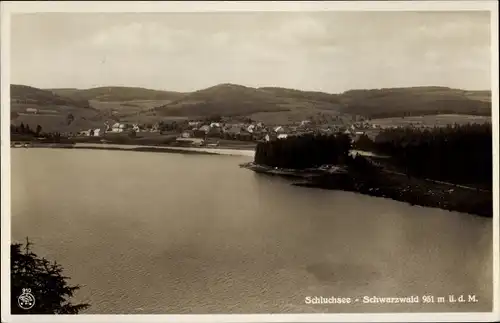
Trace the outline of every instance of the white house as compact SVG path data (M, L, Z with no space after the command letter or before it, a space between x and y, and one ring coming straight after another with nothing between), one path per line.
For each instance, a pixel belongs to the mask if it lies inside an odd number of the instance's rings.
M286 139L288 136L288 134L280 133L279 135L278 133L277 139Z
M159 124L157 123L155 123L152 127L150 131L151 132L158 132L159 130Z
M112 132L119 133L126 131L128 128L132 128L133 127L123 123L114 123L112 127Z
M28 113L32 113L36 114L38 113L38 109L34 108L26 108L26 112Z
M214 127L219 128L221 127L221 124L219 123L214 122L210 124L210 128L216 128Z
M100 135L100 133L101 129L97 128L98 129L93 129L93 136L99 137Z
M284 132L284 128L282 126L278 126L274 128L274 132L279 133Z
M123 126L119 123L114 123L112 127L111 131L117 133L123 132L123 127L120 126Z

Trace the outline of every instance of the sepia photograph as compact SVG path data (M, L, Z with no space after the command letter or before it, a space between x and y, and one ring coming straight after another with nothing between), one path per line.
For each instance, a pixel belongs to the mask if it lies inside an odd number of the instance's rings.
M112 315L135 314L137 319L153 314L168 321L199 322L335 321L356 319L367 321L386 314L385 321L425 320L424 315L435 315L434 321L450 318L474 321L498 317L498 3L494 1L458 1L284 2L101 2L7 2L2 3L2 154L2 321L11 322L65 320L80 318L92 322L98 313L114 320Z

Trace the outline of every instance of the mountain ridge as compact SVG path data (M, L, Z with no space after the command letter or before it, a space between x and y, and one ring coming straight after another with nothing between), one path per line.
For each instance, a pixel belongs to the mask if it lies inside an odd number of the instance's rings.
M47 106L67 103L75 109L82 108L86 105L104 115L133 115L151 118L178 117L186 118L195 117L205 117L214 115L233 116L274 115L292 115L298 118L308 115L322 113L337 115L342 114L359 115L370 118L382 118L436 114L460 114L491 115L491 91L474 91L438 86L422 86L374 89L354 89L335 94L318 91L305 91L281 87L251 87L230 83L223 83L191 92L162 91L138 87L112 86L86 89L62 88L45 90L22 85L11 85L11 106L19 106L17 101L28 100L34 105Z
M122 101L145 100L169 100L180 97L184 94L180 92L155 90L139 87L113 86L107 86L103 87L97 87L85 89L59 88L46 89L46 90L61 96L78 97L84 99L101 101L105 102Z

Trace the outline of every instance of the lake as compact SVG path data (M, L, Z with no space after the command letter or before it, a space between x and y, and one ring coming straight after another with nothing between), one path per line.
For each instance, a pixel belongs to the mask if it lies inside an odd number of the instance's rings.
M247 156L225 156L74 149L31 148L27 149L11 149L12 240L20 242L28 235L36 253L62 264L72 283L83 285L74 300L91 303L91 307L83 313L113 314L300 313L479 311L492 311L492 219L437 209L426 208L350 192L320 190L293 186L285 179L255 173L237 166L252 159ZM419 304L406 304L306 304L305 297L321 297L399 297L420 296ZM422 304L422 296L447 297L451 295L475 295L478 302Z

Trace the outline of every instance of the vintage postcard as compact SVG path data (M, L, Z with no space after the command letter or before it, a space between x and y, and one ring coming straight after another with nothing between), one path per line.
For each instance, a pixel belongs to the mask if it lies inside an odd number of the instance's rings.
M243 2L6 2L1 3L2 239L2 322L198 322L499 321L498 292L498 5L496 1Z

